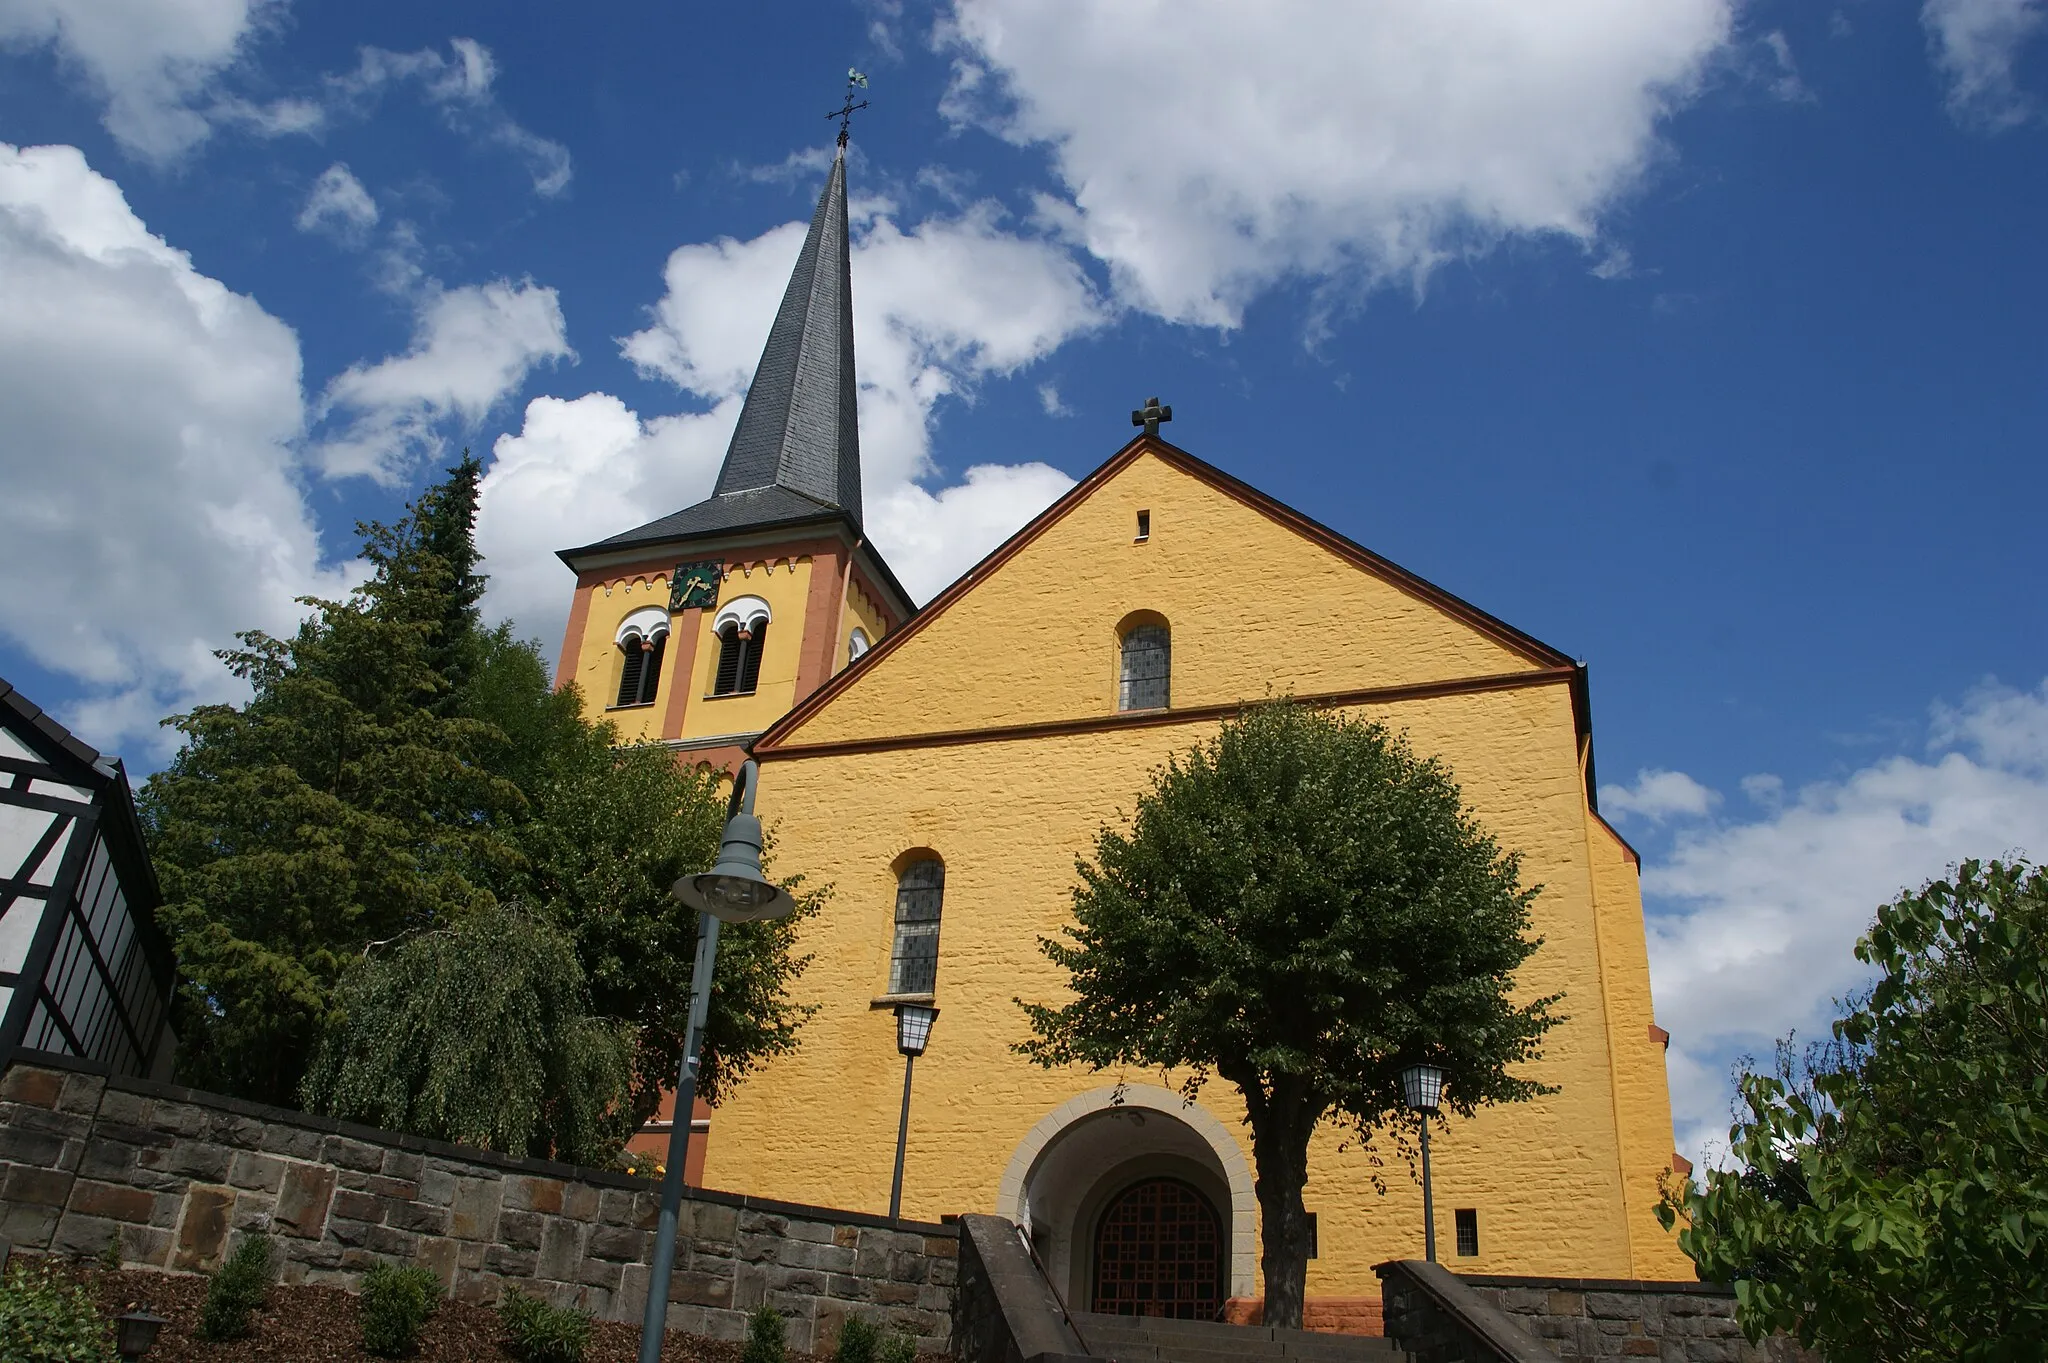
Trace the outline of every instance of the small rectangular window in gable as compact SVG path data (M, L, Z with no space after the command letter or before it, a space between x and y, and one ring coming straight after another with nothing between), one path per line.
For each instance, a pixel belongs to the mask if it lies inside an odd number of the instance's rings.
M1479 1247L1476 1209L1455 1209L1454 1216L1457 1254L1462 1257L1473 1257L1478 1255Z
M1142 509L1136 512L1137 528L1135 539L1142 542L1149 539L1150 529L1150 510Z

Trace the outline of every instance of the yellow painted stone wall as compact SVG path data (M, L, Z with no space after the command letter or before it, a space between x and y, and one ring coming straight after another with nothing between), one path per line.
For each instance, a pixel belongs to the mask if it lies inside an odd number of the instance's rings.
M1117 624L1133 611L1151 610L1167 617L1173 640L1172 702L1179 707L1225 703L1275 692L1319 693L1533 669L1538 665L1474 630L1448 624L1434 606L1345 561L1149 453L1141 457L920 631L898 658L870 671L790 736L798 744L1066 719L1103 714L1115 708ZM1134 543L1136 512L1150 510L1150 539ZM898 666L915 651L916 666ZM1355 632L1370 621L1369 639Z
M1035 947L1069 919L1073 866L1102 824L1121 819L1160 762L1215 732L1216 722L1190 722L849 754L766 755L759 808L777 835L777 867L834 887L830 907L803 932L812 963L794 992L819 1006L795 1054L765 1066L715 1116L705 1174L711 1187L875 1211L887 1207L902 1070L890 1011L869 1006L887 987L897 857L910 848L935 848L947 869L933 1045L919 1064L904 1212L917 1217L996 1209L997 1188L1021 1138L1060 1103L1119 1076L1037 1070L1009 1049L1027 1033L1016 999L1055 1000L1063 978ZM1175 707L1540 670L1535 662L1153 456L1145 455L900 645L786 738L791 745L1111 714L1115 702L1115 625L1132 610L1157 610L1172 626ZM1592 837L1568 686L1534 677L1527 687L1408 700L1366 709L1453 766L1471 806L1503 845L1523 852L1525 882L1544 886L1533 915L1546 944L1521 973L1525 993L1567 995L1537 1071L1559 1094L1450 1125L1436 1147L1440 1248L1450 1259L1454 1209L1478 1209L1481 1255L1451 1262L1474 1272L1689 1277L1643 1200L1672 1143L1660 1055L1647 1048L1648 990L1634 871ZM1319 1213L1322 1254L1309 1268L1312 1296L1376 1296L1371 1263L1420 1254L1420 1192L1398 1163L1381 1170L1389 1192L1375 1193L1369 1159L1330 1130L1314 1145L1308 1206ZM1213 1081L1202 1101L1251 1151L1235 1091ZM1131 543L1139 508L1152 511L1151 542Z
M705 610L695 664L693 687L683 721L681 738L761 732L795 705L795 690L813 562L808 555L793 560L783 559L728 565L720 597L721 606L746 595L758 597L767 603L773 616L755 690L751 695L712 697L711 692L721 646L711 633L716 611Z
M671 637L663 655L663 673L655 703L647 706L615 707L623 657L615 636L626 616L652 605L666 607L670 589L666 574L635 574L581 589L589 598L584 631L573 647L576 665L573 675L582 690L587 715L612 720L624 742L660 739L673 688L684 681L691 687L680 736L686 738L761 731L794 705L797 664L803 636L812 561L808 556L729 563L720 595L721 604L746 595L761 597L770 607L772 622L755 692L750 696L710 697L720 645L712 633L716 610L701 611L690 678L678 678L677 671L684 650L678 637ZM672 629L685 617L673 616Z

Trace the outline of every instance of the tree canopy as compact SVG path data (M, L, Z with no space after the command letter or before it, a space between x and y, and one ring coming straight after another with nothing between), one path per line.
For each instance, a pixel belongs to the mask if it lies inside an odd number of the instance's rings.
M1540 945L1528 935L1534 887L1521 887L1517 854L1502 851L1465 808L1449 771L1379 724L1279 701L1251 708L1156 773L1125 829L1102 827L1091 860L1078 860L1073 923L1041 950L1069 974L1073 997L1062 1005L1024 1003L1035 1036L1018 1049L1042 1065L1131 1066L1183 1070L1190 1100L1213 1073L1242 1093L1252 1134L1262 1220L1267 1322L1299 1325L1310 1232L1302 1198L1310 1136L1323 1121L1346 1123L1366 1145L1403 1110L1400 1070L1417 1062L1444 1067L1444 1106L1462 1115L1550 1090L1509 1068L1534 1059L1557 997L1514 1002L1513 973Z
M1855 954L1879 973L1870 992L1848 1002L1826 1042L1800 1053L1788 1038L1772 1070L1739 1075L1738 1117L1729 1135L1734 1168L1705 1171L1701 1185L1673 1189L1661 1212L1704 1278L1734 1282L1740 1322L1753 1339L1784 1329L1838 1363L2009 1363L2038 1357L2048 1328L2048 872L2019 864L1965 862L1953 874L1882 907Z
M187 1082L272 1102L293 1103L320 1037L345 1021L344 979L373 945L451 932L498 904L516 903L573 945L589 1016L611 1019L634 1037L629 1111L636 1121L652 1115L674 1072L687 1010L696 918L667 893L674 880L712 864L725 805L719 774L681 765L659 745L619 745L611 725L587 723L575 688L554 689L537 646L478 621L483 580L471 532L481 467L467 456L391 525L359 526L373 575L345 601L305 600L310 615L289 639L252 632L222 658L251 688L246 704L205 706L170 720L185 740L171 764L146 784L140 802L166 901L159 914L179 956L180 1075ZM760 1059L794 1046L805 1012L785 992L807 961L792 950L798 923L823 895L787 881L801 908L793 919L734 928L722 942L701 1090L714 1103Z

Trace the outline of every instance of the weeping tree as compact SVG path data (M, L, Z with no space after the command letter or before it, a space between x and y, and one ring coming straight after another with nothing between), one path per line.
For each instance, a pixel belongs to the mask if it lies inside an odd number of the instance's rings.
M1250 1124L1262 1225L1266 1322L1300 1326L1310 1234L1303 1199L1311 1135L1325 1122L1345 1125L1366 1149L1404 1115L1400 1071L1417 1062L1444 1068L1443 1106L1458 1114L1555 1091L1509 1069L1535 1058L1559 996L1514 1002L1514 972L1541 944L1530 936L1529 906L1539 889L1520 885L1518 856L1502 850L1466 810L1449 771L1380 725L1283 701L1251 708L1156 773L1125 828L1102 827L1091 859L1078 860L1073 923L1040 949L1068 974L1072 997L1062 1005L1023 1003L1034 1036L1017 1049L1043 1066L1172 1068L1186 1074L1182 1093L1191 1102L1213 1074L1237 1087Z
M301 1085L301 1099L310 1111L506 1153L592 1164L609 1163L633 1131L630 1100L633 1045L630 1028L591 1016L585 978L573 943L556 928L516 907L492 904L451 925L373 950L339 985L335 1009Z

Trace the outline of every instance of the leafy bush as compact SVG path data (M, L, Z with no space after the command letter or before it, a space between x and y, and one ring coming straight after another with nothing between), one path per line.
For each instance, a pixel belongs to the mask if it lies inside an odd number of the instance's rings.
M876 1363L880 1332L872 1322L857 1316L846 1318L840 1330L833 1358L835 1363Z
M915 1363L917 1352L915 1337L899 1332L891 1332L881 1344L877 1357L877 1363Z
M0 1358L10 1363L114 1363L111 1327L84 1285L62 1273L53 1263L22 1261L10 1269L0 1284Z
M433 1270L419 1265L401 1266L386 1262L377 1264L364 1275L359 1309L364 1347L368 1352L390 1358L409 1354L416 1349L421 1331L440 1300L441 1285Z
M741 1363L786 1363L785 1320L775 1308L764 1304L753 1311L749 1317L748 1334L741 1356Z
M202 1339L221 1341L244 1338L251 1333L253 1313L262 1305L274 1273L271 1238L261 1232L245 1235L221 1268L210 1277L197 1331Z
M512 1288L497 1308L500 1321L506 1333L508 1350L523 1363L581 1363L591 1337L591 1318L588 1313L572 1308L554 1308L536 1297Z

